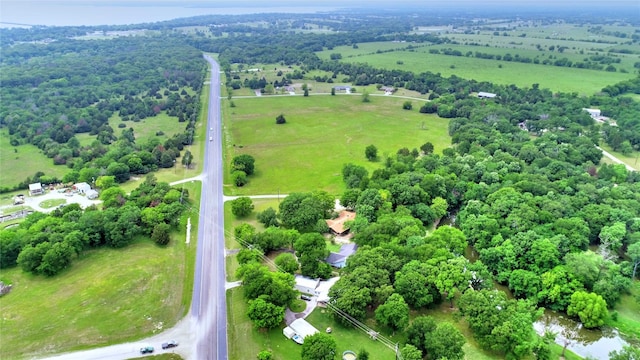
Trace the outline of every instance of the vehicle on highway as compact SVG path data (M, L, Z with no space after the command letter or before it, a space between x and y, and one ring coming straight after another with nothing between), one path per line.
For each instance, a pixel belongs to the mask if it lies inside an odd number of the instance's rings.
M154 348L151 346L148 346L140 348L140 353L143 354L152 353L154 352Z
M178 346L178 344L175 340L171 340L171 341L164 343L162 343L162 349L166 349L171 348Z
M304 344L304 340L301 336L296 334L292 338L293 341L300 345Z
M214 139L211 137L210 136L209 141L212 141Z
M307 301L311 301L311 297L303 294L303 295L300 296L301 299Z

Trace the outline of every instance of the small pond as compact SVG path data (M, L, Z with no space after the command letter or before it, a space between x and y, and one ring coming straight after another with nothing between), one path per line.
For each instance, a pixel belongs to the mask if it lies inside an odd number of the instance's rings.
M538 334L542 335L545 331L549 330L556 333L556 343L563 346L568 342L567 349L584 358L588 357L593 359L604 360L609 359L608 353L614 350L620 350L629 343L621 337L619 333L616 329L608 327L604 327L600 329L591 330L583 328L581 323L567 317L560 313L554 312L546 309L544 313L538 321L534 323L534 327Z

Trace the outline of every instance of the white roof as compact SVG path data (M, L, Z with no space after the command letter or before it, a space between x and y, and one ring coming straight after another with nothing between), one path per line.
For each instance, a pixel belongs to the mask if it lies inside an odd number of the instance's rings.
M290 325L289 323L289 327L293 329L297 334L304 338L319 332L318 330L305 320L303 319L295 319Z
M483 92L479 92L478 95L478 97L488 97L493 98L491 97L496 97L496 95L495 93Z
M89 184L85 182L81 182L83 183L78 183L73 186L78 190L82 190L81 191L85 192L89 190L91 190L91 188Z
M295 331L290 327L288 326L283 329L283 333L286 337L290 338L294 336L296 334Z
M318 280L302 276L295 276L295 282L297 286L313 289L315 289L318 284Z
M42 188L42 187L41 183L32 183L34 184L29 184L29 189L30 191L37 190L41 190Z

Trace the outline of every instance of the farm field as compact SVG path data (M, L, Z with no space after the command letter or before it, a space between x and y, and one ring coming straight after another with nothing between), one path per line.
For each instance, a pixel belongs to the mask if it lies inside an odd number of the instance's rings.
M55 277L35 276L24 272L18 267L0 270L0 280L13 285L12 293L0 298L0 303L3 313L0 323L3 335L3 345L0 349L0 358L18 359L109 345L138 339L170 327L185 315L189 307L193 283L193 267L195 256L195 246L188 247L185 242L187 216L191 216L192 226L192 238L197 237L198 217L188 212L182 218L178 230L172 231L172 239L168 247L159 247L148 238L140 237L130 245L121 249L103 248L87 251L74 261L72 266ZM195 206L199 205L200 186L189 187Z
M413 51L400 51L343 58L341 61L355 63L366 63L374 67L389 69L402 69L419 73L428 71L434 73L439 73L443 76L448 77L453 75L463 78L492 82L498 84L514 84L521 87L529 87L536 82L542 88L548 88L555 92L574 92L580 95L590 95L599 91L606 86L630 79L637 76L631 73L623 73L543 65L529 64L488 59L480 59L472 57L431 54L424 48ZM469 51L474 51L476 47L469 47ZM398 64L398 59L402 59L403 64ZM331 52L339 51L338 47Z
M242 188L226 187L227 195L288 193L322 189L334 194L340 194L344 188L341 172L344 165L350 162L364 166L371 172L379 167L379 162L367 162L363 150L370 144L377 146L380 159L393 155L402 147L416 148L428 141L432 142L437 154L450 145L450 138L447 133L448 120L418 112L419 101L414 101L414 109L410 111L402 110L403 99L388 97L371 97L371 102L363 103L360 96L324 96L317 95L306 97L286 97L235 99L236 107L230 108L227 101L223 103L224 132L226 147L226 183L230 185L229 164L234 155L251 154L256 160L256 173L249 178L249 183ZM288 122L283 125L275 125L275 117L282 113Z

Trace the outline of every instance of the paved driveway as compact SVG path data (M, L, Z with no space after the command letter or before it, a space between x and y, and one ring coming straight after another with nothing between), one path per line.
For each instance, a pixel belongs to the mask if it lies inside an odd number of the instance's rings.
M85 208L92 205L101 203L101 200L91 200L80 194L60 193L56 190L52 191L47 191L45 194L36 196L25 196L25 202L23 205L31 207L35 211L47 213L52 211L56 209L56 207L48 208L42 208L39 204L47 200L62 199L66 200L66 205L75 203L79 204L81 208Z

